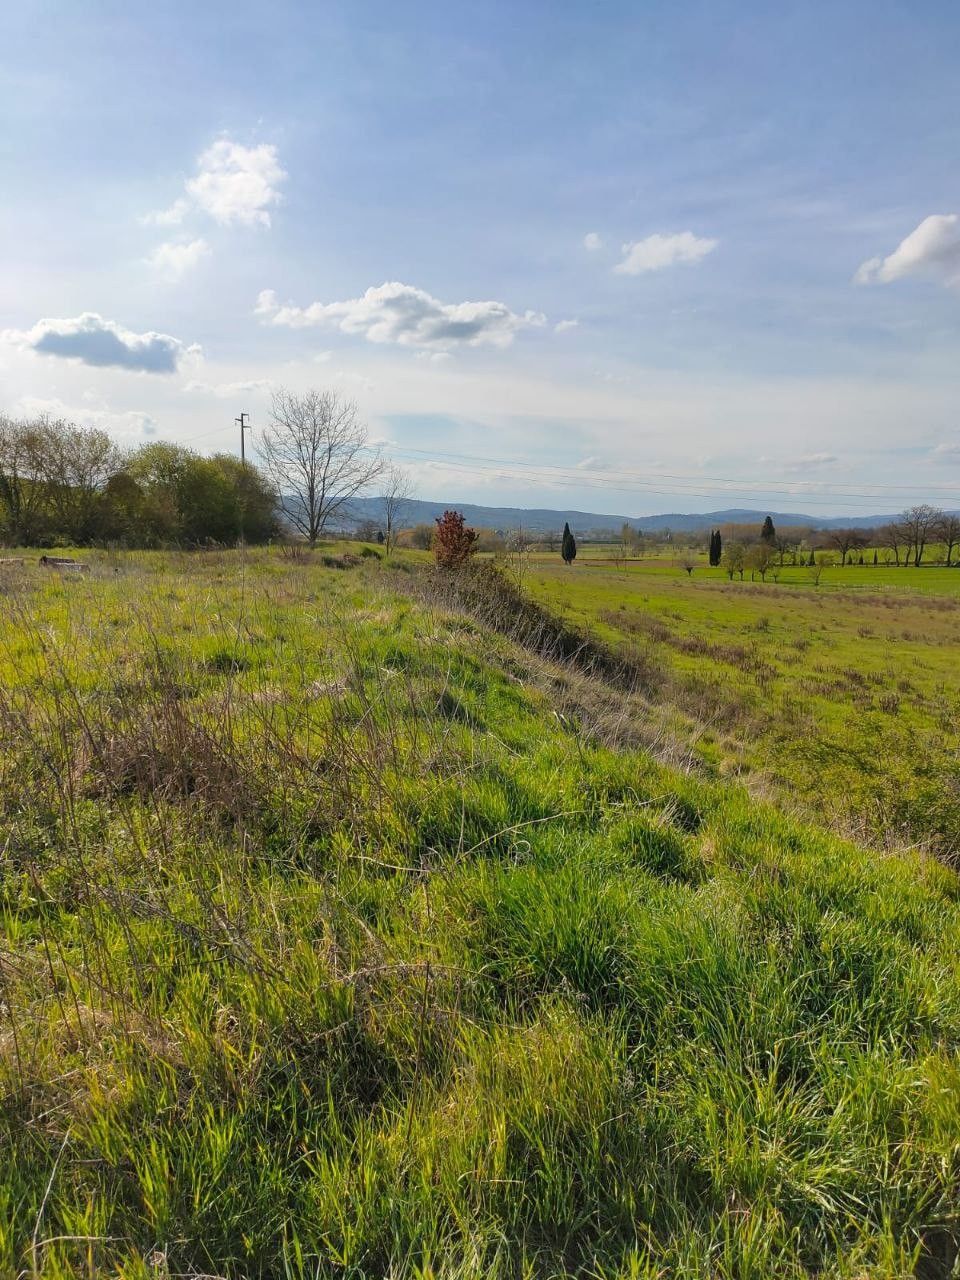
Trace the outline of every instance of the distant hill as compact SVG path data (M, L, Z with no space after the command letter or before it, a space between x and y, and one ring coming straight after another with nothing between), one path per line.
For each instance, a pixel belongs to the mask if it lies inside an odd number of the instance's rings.
M446 509L453 508L463 513L468 525L510 531L521 526L533 533L560 532L566 521L579 536L595 531L618 532L625 521L644 531L659 532L668 529L680 532L697 531L731 523L760 523L768 513L776 525L787 527L806 526L820 529L853 527L866 528L888 523L896 517L890 514L881 515L826 517L759 509L733 508L703 513L667 513L660 515L636 517L567 510L509 507L493 507L453 501L411 500L404 509L403 525L430 523ZM385 518L383 498L378 497L355 499L350 507L355 523L370 520L382 525Z

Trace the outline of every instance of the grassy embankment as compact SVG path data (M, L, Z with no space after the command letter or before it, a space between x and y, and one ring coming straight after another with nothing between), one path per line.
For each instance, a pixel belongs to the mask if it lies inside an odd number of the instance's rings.
M960 615L960 570L856 566L825 568L816 587L805 569L784 568L778 582L729 581L723 570L697 569L690 578L676 561L657 559L622 566L577 563L569 571L554 557L535 557L525 582L534 597L649 664L654 702L673 735L696 744L701 757L720 775L745 774L770 787L781 801L798 804L874 842L921 842L951 857L960 850L960 667L957 662Z
M241 576L236 556L128 556L64 583L30 571L0 582L0 804L4 834L0 958L0 1273L54 1276L208 1274L239 1276L839 1276L948 1275L960 1231L960 920L956 873L919 854L881 856L787 819L738 790L665 767L629 743L649 732L644 700L575 669L546 662L424 595L411 574L372 562L342 569L254 554Z

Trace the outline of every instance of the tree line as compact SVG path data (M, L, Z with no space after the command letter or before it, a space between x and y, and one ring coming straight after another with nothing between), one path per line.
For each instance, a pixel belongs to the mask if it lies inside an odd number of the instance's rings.
M331 529L350 523L349 501L377 481L381 484L384 519L381 537L391 549L412 489L406 473L384 460L370 441L355 404L334 392L312 390L300 394L281 389L274 393L268 423L257 438L260 466L221 452L207 458L178 443L149 442L132 449L121 449L104 430L49 417L17 418L0 415L0 539L9 545L82 545L109 541L144 547L266 541L284 532L300 535L312 546Z
M30 419L0 417L0 538L11 545L86 545L107 540L147 547L175 543L233 542L240 536L251 542L265 542L278 531L277 500L273 487L257 468L224 453L204 457L181 445L153 441L133 449L122 449L102 430L44 416Z
M781 567L788 563L816 566L818 554L826 551L838 554L841 566L856 562L865 564L864 553L872 548L872 563L879 563L879 551L885 552L884 559L904 567L911 565L918 567L931 562L932 548L939 548L939 562L951 567L955 564L954 553L960 546L960 516L926 504L919 504L905 510L897 519L876 528L858 528L844 527L820 530L801 528L776 529L769 515L760 526L732 525L710 532L709 561L711 565L723 565L731 575L746 568L763 573L772 566Z

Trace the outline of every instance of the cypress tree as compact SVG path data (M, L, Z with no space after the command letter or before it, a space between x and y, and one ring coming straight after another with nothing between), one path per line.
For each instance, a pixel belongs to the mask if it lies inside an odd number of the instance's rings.
M770 542L775 538L775 528L771 516L767 515L764 520L760 536L763 541Z
M562 538L561 547L561 555L564 562L569 566L576 557L577 551L575 538L570 529L569 524L565 522Z
M875 567L878 563L878 554L877 550L874 550L873 557L873 563Z
M721 563L722 555L722 538L720 530L716 529L713 535L713 544L711 564L715 567Z

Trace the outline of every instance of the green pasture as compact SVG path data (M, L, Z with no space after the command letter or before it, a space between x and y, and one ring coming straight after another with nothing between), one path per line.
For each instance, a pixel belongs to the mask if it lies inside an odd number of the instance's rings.
M693 742L704 760L719 773L735 772L772 785L782 801L825 814L873 841L919 841L952 853L960 839L960 775L958 771L960 572L952 569L825 568L818 586L800 569L785 569L778 581L729 580L723 570L695 569L692 575L665 560L614 566L556 564L540 560L532 562L526 589L578 627L640 652L656 676L656 710L673 731Z

